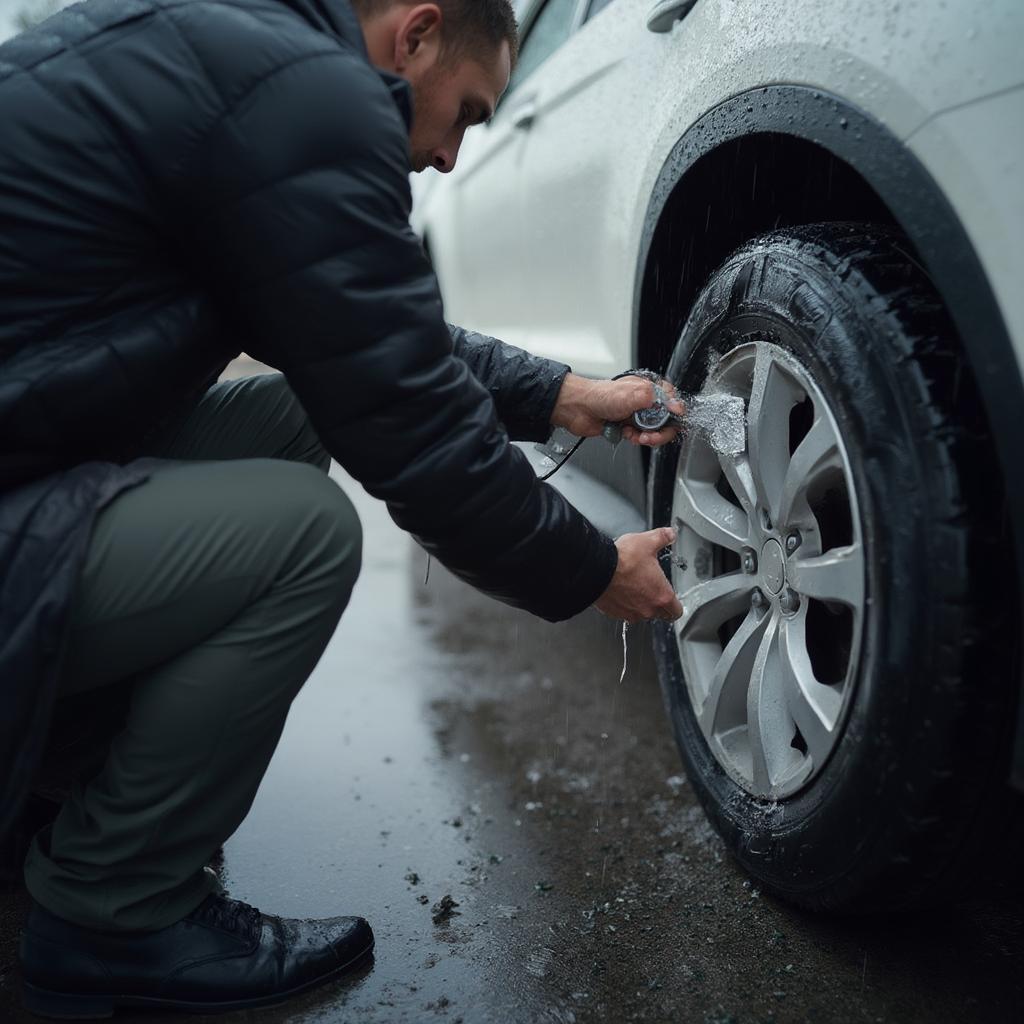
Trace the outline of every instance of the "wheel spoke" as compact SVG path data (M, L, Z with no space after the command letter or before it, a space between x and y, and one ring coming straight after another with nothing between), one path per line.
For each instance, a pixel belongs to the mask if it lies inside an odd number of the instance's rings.
M864 575L862 546L858 544L835 548L819 556L792 560L787 570L790 585L802 596L843 604L858 610L864 601Z
M754 484L758 498L768 509L774 521L778 521L778 509L790 456L789 449L789 413L798 396L795 387L772 356L768 345L759 342L755 361L752 393L748 407L748 444Z
M763 635L755 657L747 699L747 731L754 787L760 794L767 795L784 775L791 762L793 751L788 745L787 733L790 729L790 720L783 693L783 675L779 643L778 615L773 614Z
M779 506L775 511L777 521L789 521L796 500L823 471L833 469L842 470L842 461L835 432L826 417L819 417L793 453L782 485Z
M750 685L753 664L762 636L770 621L770 616L750 612L723 651L713 672L708 693L700 712L700 723L706 736L711 737L718 729L729 728L745 721L746 695Z
M749 604L752 585L751 578L745 574L737 572L710 579L691 588L679 596L684 614L674 623L680 640L712 638L719 626L742 612Z
M720 495L712 484L701 481L690 481L678 477L673 512L674 517L693 530L697 535L710 542L738 552L748 543L749 521L740 509Z
M803 619L784 622L780 629L780 644L783 690L787 710L803 736L813 770L820 769L834 744L834 734L841 706L841 695L835 687L820 683L815 677L806 645Z
M748 457L744 454L737 455L719 454L719 461L724 475L744 511L750 518L755 514L757 495L753 475Z

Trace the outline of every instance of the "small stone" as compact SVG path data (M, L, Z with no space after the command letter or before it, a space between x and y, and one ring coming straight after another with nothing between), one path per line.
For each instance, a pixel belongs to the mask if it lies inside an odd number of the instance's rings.
M446 894L439 902L432 907L432 920L435 925L440 925L449 921L451 917L459 914L460 912L454 909L460 905L454 900L450 894Z

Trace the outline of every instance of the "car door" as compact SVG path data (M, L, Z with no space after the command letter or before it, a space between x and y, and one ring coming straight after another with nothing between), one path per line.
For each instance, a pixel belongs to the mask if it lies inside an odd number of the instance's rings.
M645 203L639 195L640 166L650 145L651 96L657 91L657 70L662 64L656 37L646 27L655 0L591 0L578 10L578 28L568 42L521 85L520 92L531 101L531 116L523 159L523 210L521 222L525 290L529 293L531 325L529 347L535 352L568 361L579 372L606 376L627 367L631 356L632 293L635 270L634 224Z
M534 107L533 76L568 39L578 23L580 0L532 0L519 6L522 40L519 60L507 90L489 126L468 132L455 171L439 185L438 207L429 215L434 231L444 237L426 239L437 260L437 268L444 295L447 316L454 321L529 348L532 299L526 278L530 257L525 248L521 222L526 201L523 191L523 160Z

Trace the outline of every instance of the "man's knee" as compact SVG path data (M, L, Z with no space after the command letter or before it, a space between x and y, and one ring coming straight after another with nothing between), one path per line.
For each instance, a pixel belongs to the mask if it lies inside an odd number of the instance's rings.
M347 582L347 593L351 592L361 569L362 544L363 538L361 522L354 506L343 490L325 474L319 478L325 510L333 525L331 552L341 574Z
M316 571L334 579L342 605L346 604L361 568L362 528L356 509L342 489L324 473L309 466L291 465L288 472L288 484L302 534L302 554Z

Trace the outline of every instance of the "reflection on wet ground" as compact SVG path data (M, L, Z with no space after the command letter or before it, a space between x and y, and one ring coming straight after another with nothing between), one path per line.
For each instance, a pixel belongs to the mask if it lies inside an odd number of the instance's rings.
M629 666L621 686L621 626L590 613L564 626L546 625L480 597L434 566L424 586L425 557L391 523L383 508L346 481L367 529L364 573L351 606L324 658L294 706L283 740L252 812L226 849L220 873L229 892L268 911L298 917L360 912L372 920L377 936L376 960L356 977L275 1009L217 1019L302 1022L552 1022L694 1021L703 1024L800 1021L1003 1022L1024 1019L1024 913L1019 906L985 902L910 921L842 922L808 917L766 898L733 866L682 777L660 701L645 629L629 630ZM0 1021L27 1019L16 1009L14 949L22 899L0 897ZM124 1024L154 1018L126 1012Z

